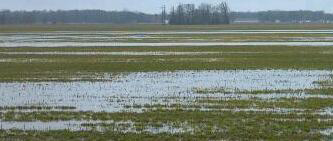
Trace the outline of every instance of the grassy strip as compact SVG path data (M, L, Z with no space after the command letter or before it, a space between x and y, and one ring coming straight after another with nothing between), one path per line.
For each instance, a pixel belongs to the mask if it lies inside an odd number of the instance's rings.
M127 105L123 106L128 109L128 108L143 109L148 109L148 111L151 109L164 109L168 108L175 109L207 109L211 110L228 109L250 109L254 108L259 110L266 109L277 109L281 108L292 109L303 109L309 112L313 112L329 107L333 107L333 99L323 98L312 98L300 99L302 98L286 99L286 98L275 100L263 100L257 99L241 100L233 99L229 100L214 98L197 98L193 104L157 104L149 105L151 104L140 105L136 104L132 105Z
M206 106L206 108L213 108L217 109L222 108L255 108L262 109L269 108L273 109L278 108L283 108L300 109L313 110L311 111L319 110L324 108L331 107L333 106L333 99L319 98L308 98L306 99L285 99L272 101L262 100L225 100L207 99L203 99L197 100L198 103L202 103L204 105L208 105L210 106ZM215 105L210 105L208 104L213 104Z
M128 120L136 122L149 122L147 121L156 122L165 122L169 121L178 122L184 122L190 120L182 116L189 116L191 121L196 122L200 122L201 119L206 121L210 118L215 119L223 117L229 117L240 116L245 118L250 118L251 116L258 117L269 120L281 119L292 119L303 118L315 120L320 118L323 119L331 119L332 117L328 115L321 115L313 114L313 112L291 113L283 114L285 113L259 112L241 112L243 111L238 112L224 111L219 112L213 111L187 110L186 110L180 108L171 110L165 109L150 110L143 113L120 112L118 113L96 112L81 112L51 111L43 112L45 111L35 112L8 112L0 113L0 119L7 121L56 121L60 120L64 121L71 120L100 120L104 121L108 120L121 121L126 121ZM217 115L217 117L211 116L209 115ZM208 119L205 120L205 116ZM213 122L213 120L209 122Z
M308 133L301 131L296 132L291 132L282 136L277 133L285 133L281 132L273 131L273 133L264 135L266 132L250 135L250 133L257 132L259 130L251 131L248 129L243 129L241 130L233 130L232 133L201 133L193 134L187 133L173 134L163 133L157 134L143 133L139 134L135 133L124 133L114 132L110 131L101 133L100 132L82 131L78 132L62 131L49 131L45 132L31 131L22 131L18 130L6 131L0 131L0 139L6 141L16 140L19 141L68 141L91 140L98 140L102 141L107 140L113 140L130 141L134 140L139 141L155 141L157 140L162 141L179 140L190 141L194 140L198 141L215 140L242 140L246 141L255 140L267 140L271 141L290 140L298 141L305 140L328 140L332 138L324 136L317 133ZM268 131L278 129L271 129L267 128ZM277 135L273 135L274 132ZM238 133L234 133L238 131Z
M159 137L162 139L177 139L181 138L185 140L190 140L194 139L203 140L215 140L219 139L236 140L242 140L246 139L251 140L279 140L283 139L294 140L302 140L309 139L314 140L323 139L327 138L317 132L321 129L329 128L333 125L333 121L329 120L325 121L324 119L331 119L331 116L325 116L306 114L300 114L296 113L292 114L277 114L261 112L210 112L174 110L159 110L143 113L99 113L79 112L75 113L71 112L50 112L28 113L16 113L14 114L16 118L21 117L37 119L43 119L48 118L51 120L56 120L73 119L74 116L76 120L84 119L126 121L128 120L144 124L147 123L183 123L185 122L192 126L199 126L202 128L195 129L194 134L186 133L171 134L169 133L153 135L155 134L146 133L134 134L130 133L124 134L120 134L128 138L135 137L139 140L149 139L149 137ZM0 132L2 138L10 137L14 138L18 138L29 135L28 137L35 137L32 139L51 139L59 134L64 136L58 139L75 140L84 138L88 139L94 137L94 139L104 139L107 137L119 137L114 135L113 132L108 132L92 134L93 132L75 132L61 131L39 132L29 131L22 135L19 131L7 132ZM322 119L319 123L317 119ZM305 119L301 121L297 119Z
M64 80L72 78L81 78L83 75L92 73L129 72L164 71L189 70L232 70L255 69L292 69L309 70L313 69L322 70L333 69L333 55L322 52L333 52L333 47L257 47L253 46L251 47L178 47L161 47L155 48L149 47L99 48L72 48L48 49L42 48L38 49L30 48L6 48L0 49L2 51L57 51L83 51L81 50L90 51L169 51L173 52L178 51L194 51L201 52L205 51L222 52L222 54L217 54L209 55L205 54L201 55L142 56L118 56L100 55L96 56L84 55L10 55L0 54L2 60L10 59L29 60L26 62L0 62L0 81L33 81ZM95 80L88 77L83 80Z

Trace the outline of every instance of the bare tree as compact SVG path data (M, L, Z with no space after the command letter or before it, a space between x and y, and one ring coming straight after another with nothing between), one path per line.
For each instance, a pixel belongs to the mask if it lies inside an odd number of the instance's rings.
M203 4L200 5L196 8L194 4L179 4L176 9L172 8L172 10L169 19L170 17L170 24L229 24L230 22L230 17L229 15L230 11L228 6L226 2L221 2L221 3L217 5Z
M221 2L219 7L220 7L221 18L222 17L223 17L222 19L222 23L226 24L230 24L230 15L229 17L230 10L226 2Z

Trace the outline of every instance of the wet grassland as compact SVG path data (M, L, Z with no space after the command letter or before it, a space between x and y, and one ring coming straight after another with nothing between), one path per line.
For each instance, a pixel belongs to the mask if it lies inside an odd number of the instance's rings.
M145 25L135 26L83 25L72 26L66 25L51 26L41 25L39 26L1 26L0 38L0 140L29 140L33 141L56 140L222 140L329 140L333 138L333 45L329 45L333 40L333 25L256 25L204 26L149 26ZM233 43L224 45L210 44L212 43Z

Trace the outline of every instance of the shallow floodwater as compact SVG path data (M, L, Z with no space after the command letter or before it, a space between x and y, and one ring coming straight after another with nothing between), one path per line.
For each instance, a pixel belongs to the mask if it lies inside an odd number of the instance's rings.
M189 132L193 132L193 130L190 126L185 124L177 127L168 124L164 124L158 127L154 127L150 125L145 126L144 128L139 130L135 128L135 122L129 121L117 121L119 122L111 121L105 121L87 120L89 121L83 120L79 121L73 120L67 121L52 121L44 122L40 121L24 122L0 121L0 130L7 130L12 129L40 131L60 130L77 131L89 131L91 130L101 132L106 131L110 131L124 133L136 133L147 132L155 134L162 133L176 133Z
M245 37L242 39L227 40L225 43L223 40L228 38L223 36L223 34L266 34L290 34L294 33L303 34L333 34L333 30L223 30L219 31L172 31L140 32L101 32L92 31L78 32L50 32L40 33L36 32L32 33L0 33L0 47L95 47L97 46L102 47L125 46L236 46L252 46L256 45L261 46L270 46L274 45L291 46L333 46L333 38L328 36L329 37L283 37L275 39L249 40ZM218 34L218 40L213 39L199 39L193 38L189 35L197 35L212 34ZM183 35L185 36L174 37L172 35Z
M333 30L213 30L207 31L203 30L201 31L158 31L144 32L140 32L132 31L134 32L114 31L67 31L47 32L27 32L7 33L1 33L0 35L19 35L17 34L24 35L41 35L45 36L54 35L64 35L65 37L68 35L86 35L88 36L93 34L100 35L133 35L129 37L138 38L139 38L143 35L157 35L188 34L262 34L275 34L273 33L280 34L300 33L303 34L333 34Z
M76 107L76 111L101 111L114 112L134 109L127 109L123 106L137 104L141 105L148 104L171 104L180 102L184 104L191 102L197 97L203 96L193 92L193 88L224 88L232 90L253 90L290 89L294 90L319 87L313 82L316 81L328 79L332 71L316 70L299 71L295 70L226 70L224 71L187 71L165 72L149 72L123 73L111 75L104 75L103 82L75 81L77 82L24 82L0 83L0 106L69 106ZM259 98L267 99L289 97L311 97L305 94L275 95L271 95L260 95ZM237 98L248 98L252 95L241 94L229 95L211 95L214 97Z
M88 129L87 127L82 127L81 124L88 124L107 123L112 123L114 122L102 121L79 121L71 120L69 121L51 121L45 122L39 121L27 122L7 121L0 121L0 129L6 130L11 129L30 130L40 131L53 130L62 130L67 129L73 131L89 130Z
M333 98L332 96L324 95L312 95L303 93L269 94L239 94L235 93L231 94L198 94L193 90L196 88L224 88L230 90L268 90L287 89L294 90L320 87L314 81L328 80L333 71L317 70L228 70L215 71L186 71L164 72L141 72L109 74L103 74L104 78L97 78L101 81L49 82L22 82L0 83L0 107L35 106L62 107L75 107L75 109L65 109L62 111L122 112L143 112L145 104L150 105L159 104L166 105L177 104L192 105L197 98L224 99L224 100L233 99L245 99L256 98L266 100L274 100L282 98L309 98L314 97L329 98ZM103 131L109 130L126 133L129 132L138 133L142 132L157 133L180 133L185 132L192 133L195 129L190 125L173 126L172 124L164 124L158 127L154 127L147 124L143 129L138 130L134 127L135 123L131 121L120 121L116 122L112 121L86 120L52 121L26 121L22 122L18 121L6 121L0 120L0 129L8 130L8 129L31 130L41 131L58 130L80 131L85 130ZM254 107L252 108L238 108L234 109L223 108L219 109L201 108L202 111L212 111L221 112L225 111L240 112L255 112L276 113L280 114L296 112L302 113L305 109L289 108L271 108L259 109ZM0 112L10 112L55 111L61 111L61 109L42 110L38 109L26 109L22 108L10 109L2 108ZM318 112L318 114L326 115L332 113L332 109L329 108ZM327 134L332 130L327 130L320 133ZM134 105L140 105L140 107L134 108Z
M162 52L129 52L123 51L121 52L0 52L0 54L15 55L122 55L122 56L126 55L145 56L150 55L155 56L180 55L199 55L218 54L222 54L222 52ZM0 62L6 62L9 60L1 59L0 58ZM241 52L230 52L233 53L243 53ZM245 53L250 53L248 52L242 52Z
M115 42L58 42L54 43L48 42L32 42L14 43L10 42L10 43L6 42L8 43L0 43L0 47L125 47L146 46L156 47L167 46L333 46L333 42L181 42L169 43L171 42L165 43L137 43Z

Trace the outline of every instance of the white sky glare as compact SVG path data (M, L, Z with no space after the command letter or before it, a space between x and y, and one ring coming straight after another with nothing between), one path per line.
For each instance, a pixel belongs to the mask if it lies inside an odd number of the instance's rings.
M0 9L21 10L62 10L85 9L91 9L114 10L121 10L138 11L148 13L159 13L162 5L165 4L169 8L180 3L193 3L197 4L204 3L217 3L222 0L1 0ZM275 10L310 10L323 11L333 13L333 0L223 0L228 2L232 11L252 11Z

